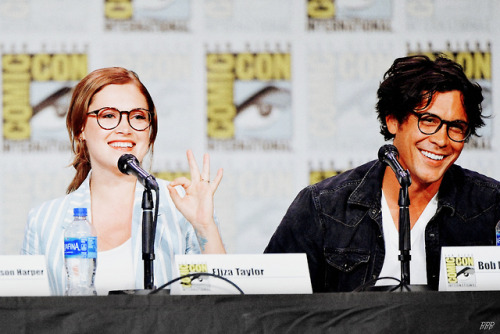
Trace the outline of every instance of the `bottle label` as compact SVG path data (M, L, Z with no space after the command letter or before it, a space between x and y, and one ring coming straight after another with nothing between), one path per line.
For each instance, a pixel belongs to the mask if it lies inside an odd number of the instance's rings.
M496 234L496 245L499 246L500 246L500 231L497 231Z
M84 237L80 238L64 238L64 256L67 258L97 258L97 237Z

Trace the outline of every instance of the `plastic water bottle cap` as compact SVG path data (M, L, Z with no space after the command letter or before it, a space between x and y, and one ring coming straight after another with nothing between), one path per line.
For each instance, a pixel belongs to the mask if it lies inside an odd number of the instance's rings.
M87 208L74 208L74 215L75 217L79 216L79 217L83 216L87 216Z

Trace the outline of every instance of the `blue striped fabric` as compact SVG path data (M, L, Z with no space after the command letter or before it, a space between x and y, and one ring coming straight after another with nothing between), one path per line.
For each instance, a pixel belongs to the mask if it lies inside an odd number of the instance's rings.
M73 207L83 207L87 208L89 220L91 220L89 177L88 177L77 190L63 197L46 202L31 210L28 217L21 254L44 254L47 262L48 274L52 295L63 295L65 290L64 249L64 229L73 219ZM196 254L201 252L194 230L191 225L175 207L166 189L167 181L163 180L157 180L160 187L160 201L157 228L155 238L154 282L157 287L171 280L175 254ZM135 193L132 224L132 233L133 263L136 274L136 289L144 289L144 267L142 257L142 211L141 204L144 187L137 182ZM182 187L178 191L183 192ZM96 262L99 266L99 258Z

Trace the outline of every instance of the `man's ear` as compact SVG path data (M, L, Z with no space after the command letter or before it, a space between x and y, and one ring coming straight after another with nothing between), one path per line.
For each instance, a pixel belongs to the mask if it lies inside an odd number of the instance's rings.
M392 134L395 135L399 126L399 122L398 121L394 115L387 115L386 118L386 122L388 131Z

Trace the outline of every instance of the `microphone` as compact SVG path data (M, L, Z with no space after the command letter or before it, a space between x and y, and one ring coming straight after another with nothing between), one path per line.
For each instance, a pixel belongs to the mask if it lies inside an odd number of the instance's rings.
M135 175L139 181L145 188L152 189L158 192L158 185L156 179L150 174L145 171L140 165L139 161L134 155L130 154L124 154L119 158L118 163L118 169L123 173L129 175Z
M399 183L402 185L404 184L409 186L411 183L411 178L408 170L404 170L400 164L398 160L399 154L397 148L393 145L389 144L383 146L379 149L378 154L379 161L388 165L393 171L395 173Z

